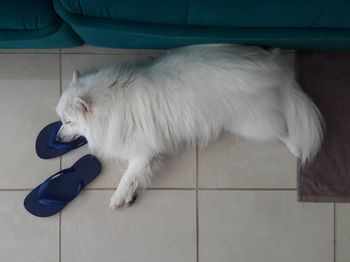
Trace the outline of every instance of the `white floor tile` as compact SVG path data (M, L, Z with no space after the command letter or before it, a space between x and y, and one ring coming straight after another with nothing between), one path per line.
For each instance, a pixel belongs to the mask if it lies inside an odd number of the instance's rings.
M264 144L251 142L229 134L224 134L219 140L214 142L206 149L199 151L198 167L199 181L199 187L208 188L296 188L296 159L289 151L285 145L279 142L265 143Z
M153 178L152 187L157 188L157 187L174 188L196 188L196 148L192 147L186 151L180 152L174 155L166 157L162 160L161 167L157 175Z
M114 210L108 209L108 201L113 191L98 191L90 190L85 192L62 213L62 261L67 262L123 261L134 262L140 261L149 262L165 261L170 262L196 262L195 205L195 191L168 191L164 190L146 191L131 207Z
M320 262L328 262L333 261L333 204L307 204L297 203L296 192L280 191L199 191L199 262L206 262L218 261L222 262L241 261L250 261L269 262L274 261L293 262L297 261Z
M40 130L49 123L53 122L57 118L55 112L55 106L59 97L59 62L58 55L52 54L36 54L32 55L22 54L0 54L0 121L1 125L0 132L0 173L1 177L0 184L0 188L32 188L59 169L59 159L49 160L42 160L37 157L35 151L35 140Z
M59 235L58 216L43 218L34 217L23 208L23 200L28 192L18 191L0 191L0 262L21 262L25 261L46 262L58 262L59 246Z
M349 262L350 260L350 204L346 203L348 204L336 204L336 258L336 262Z

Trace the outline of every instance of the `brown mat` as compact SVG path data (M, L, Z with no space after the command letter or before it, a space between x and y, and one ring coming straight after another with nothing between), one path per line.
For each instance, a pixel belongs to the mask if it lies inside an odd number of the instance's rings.
M297 70L300 83L303 89L314 101L319 108L326 121L327 129L324 142L320 152L313 163L298 169L298 200L310 202L350 202L350 52L316 52L307 51L298 53L297 60Z

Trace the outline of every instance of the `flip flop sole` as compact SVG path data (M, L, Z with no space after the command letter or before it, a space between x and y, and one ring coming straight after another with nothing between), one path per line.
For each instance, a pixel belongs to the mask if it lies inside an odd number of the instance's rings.
M73 141L68 143L64 143L56 141L54 141L57 133L62 123L59 121L51 123L42 129L37 137L35 145L37 155L43 159L51 159L65 154L74 149L83 145L87 143L86 138L80 137Z
M62 191L63 192L67 191L65 185L71 185L73 182L77 188L80 184L84 187L97 177L100 173L102 168L100 163L97 158L92 155L86 155L81 158L69 169L73 170L68 174L60 176L54 179L64 179L63 183L60 183ZM46 181L44 182L31 191L27 196L24 201L24 206L28 212L36 216L41 217L46 217L54 215L60 211L80 193L80 187L77 194L71 199L67 201L62 201L62 203L47 204L40 202L38 196L42 186ZM60 188L55 188L55 191L60 191Z

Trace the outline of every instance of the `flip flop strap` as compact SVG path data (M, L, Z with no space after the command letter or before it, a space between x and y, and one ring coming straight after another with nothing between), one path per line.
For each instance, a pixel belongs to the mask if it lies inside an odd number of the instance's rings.
M70 173L74 171L74 169L72 168L68 168L60 171L51 176L42 183L38 191L38 197L37 202L38 202L45 205L52 206L65 204L67 203L76 197L80 192L84 185L82 181L79 183L75 191L73 191L71 195L70 194L67 198L61 199L56 199L44 197L45 191L52 180L57 178L61 175L66 173Z
M62 124L57 123L53 128L51 133L50 136L49 143L49 147L59 149L73 149L79 147L83 145L87 142L85 138L81 136L82 137L77 138L77 139L67 143L60 142L56 140L56 137L59 130L62 125Z

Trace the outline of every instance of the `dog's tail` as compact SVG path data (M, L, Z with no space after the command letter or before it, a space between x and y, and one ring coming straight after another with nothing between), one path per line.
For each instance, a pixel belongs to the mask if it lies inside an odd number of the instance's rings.
M304 164L308 161L312 160L320 148L323 138L323 131L325 127L323 118L319 110L307 95L303 92L295 81L292 81L284 90L283 98L285 114L288 132L288 136L285 142L290 148L301 160L301 164Z

